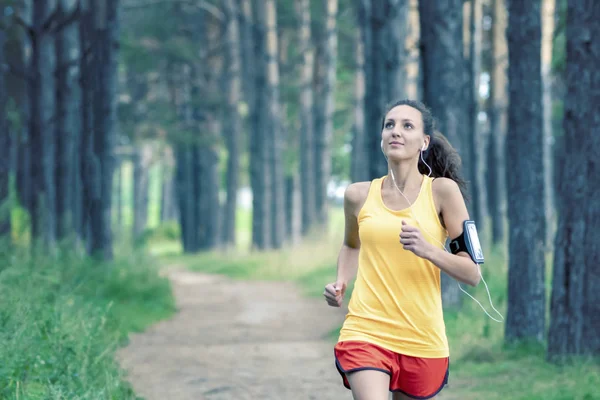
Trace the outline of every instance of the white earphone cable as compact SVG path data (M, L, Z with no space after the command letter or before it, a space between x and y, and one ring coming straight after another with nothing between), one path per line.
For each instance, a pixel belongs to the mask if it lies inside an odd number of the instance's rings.
M500 323L504 321L504 318L500 312L494 307L488 286L481 272L480 264L477 264L479 274L483 282L487 292L489 301L492 309L500 316L501 320L499 320L491 316L479 301L466 291L465 291L457 280L457 283L460 290L476 302L489 318ZM450 253L446 248L447 247L434 236L424 228L417 218L411 205L413 205L400 189L397 184L392 169L390 168L390 172L394 185L398 191L405 199L409 205L409 208L415 220L422 230L426 232L431 238L441 245L443 250ZM429 171L428 177L430 177L432 173L431 167L427 164L423 158L423 150L421 150L420 155L421 161L428 167ZM421 192L423 185L422 183L419 193ZM384 152L384 156L387 158Z

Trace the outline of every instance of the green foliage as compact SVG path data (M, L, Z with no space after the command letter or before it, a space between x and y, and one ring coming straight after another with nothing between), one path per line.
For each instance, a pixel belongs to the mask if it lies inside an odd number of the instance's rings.
M168 281L158 276L155 266L144 257L135 254L108 264L99 264L70 252L62 253L54 259L45 255L33 255L23 250L0 251L0 291L2 295L0 306L0 399L132 399L136 398L128 384L124 382L122 373L114 359L115 350L126 340L128 332L142 330L154 321L167 317L174 311L174 305Z

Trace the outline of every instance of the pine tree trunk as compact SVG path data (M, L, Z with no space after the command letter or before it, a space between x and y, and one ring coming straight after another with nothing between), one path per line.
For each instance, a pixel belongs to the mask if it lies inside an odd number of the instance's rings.
M491 225L492 243L496 245L503 244L505 237L506 203L505 160L505 147L507 108L507 60L508 52L506 40L506 26L507 20L505 0L493 0L493 16L492 61L490 87L490 94L491 112L489 112L491 132L487 153L488 157L488 178L486 183L488 188L488 200Z
M327 0L324 4L326 17L323 53L323 61L324 75L322 95L323 101L323 119L320 126L321 131L316 131L315 140L315 171L316 175L315 198L315 207L316 221L324 226L328 226L328 213L327 190L328 183L331 175L331 152L330 148L333 135L333 127L334 99L336 80L337 48L337 28L336 24L338 5L338 0Z
M509 53L508 69L509 97L507 144L507 164L511 168L507 170L508 202L508 215L510 227L509 240L508 302L505 336L507 342L523 340L542 341L544 337L545 321L545 296L544 285L545 268L544 249L545 233L543 149L543 119L541 69L541 15L540 0L532 0L525 2L518 0L508 0L508 24L507 37Z
M236 5L234 0L226 0L225 5L227 12L227 75L228 110L226 115L228 128L225 136L228 150L227 175L227 197L224 211L223 234L223 242L227 245L235 245L236 230L237 196L239 185L239 162L241 150L242 127L240 114L238 110L241 102L241 87L240 36Z
M542 5L542 81L543 115L543 126L544 138L543 143L544 183L546 189L545 193L544 204L546 223L546 236L545 240L547 249L551 250L555 230L554 205L553 174L552 176L553 142L554 142L552 124L552 60L552 46L554 34L554 22L555 0L543 0Z
M254 1L253 6L253 17L256 22L254 32L254 58L256 62L254 69L254 88L255 97L252 115L252 134L250 140L250 174L253 197L252 216L252 239L253 247L260 249L266 249L271 247L271 216L270 212L272 176L268 160L268 155L272 150L268 134L269 124L269 106L267 79L267 71L264 65L267 58L266 53L266 27L262 19L266 13L265 4L261 1Z
M315 221L315 201L314 142L313 93L312 86L314 58L314 49L311 42L311 23L310 0L301 0L297 3L297 11L300 29L299 30L298 46L302 55L302 62L300 76L300 108L299 112L300 120L300 183L302 202L301 207L302 235L307 235Z
M558 226L555 245L550 327L548 335L548 349L549 357L556 360L569 355L600 355L600 293L597 289L600 284L600 246L596 234L600 229L600 204L596 201L600 196L600 188L597 182L600 175L600 166L597 160L600 149L600 138L597 131L600 115L597 105L600 100L600 54L597 43L592 40L600 36L600 3L581 0L568 1L566 28L566 78L567 92L565 100L564 139L564 157L559 192L562 206L558 219Z
M173 159L172 150L168 149L165 153L163 161L162 172L161 206L161 222L173 221L177 219L177 201L175 193Z
M55 154L56 143L55 120L55 80L54 76L56 61L55 62L54 38L44 25L52 14L56 6L56 0L33 1L33 12L31 46L29 98L30 104L29 128L31 159L31 168L33 188L32 207L32 237L41 240L46 247L53 248L56 240L56 200L55 169L56 165Z
M463 95L465 86L466 66L462 52L456 49L463 49L463 17L462 0L439 1L435 0L424 0L419 2L420 23L421 31L421 52L423 83L423 102L430 107L438 124L438 130L445 135L461 156L463 163L463 171L469 171L470 163L468 157L467 137L463 133L463 122L468 120L467 110ZM444 306L450 308L458 308L462 303L461 293L456 282L442 272L442 296ZM437 21L434 25L430 21Z
M146 145L138 145L138 148L134 151L133 158L133 236L134 240L138 240L147 228L149 199L149 166L151 155L151 149Z
M351 173L351 181L356 182L369 180L369 166L368 162L369 158L368 143L366 132L365 119L365 92L366 88L365 75L365 51L363 25L357 24L354 43L355 55L354 100L354 118L352 142Z
M10 173L10 155L12 146L11 135L8 122L6 117L7 113L7 89L5 83L5 75L4 71L0 71L0 238L4 237L10 234L11 229L10 220L9 189ZM4 65L6 61L4 50L6 39L6 33L0 26L0 65Z
M31 170L32 165L31 160L31 151L30 126L29 122L30 118L30 101L29 96L30 80L20 80L15 82L5 81L6 86L12 83L21 83L16 85L15 91L12 97L17 99L16 94L21 93L17 100L20 113L19 117L22 121L19 127L15 127L14 137L17 156L16 181L16 189L19 204L27 210L30 216L32 215L33 194L33 184ZM19 30L16 36L15 43L10 61L18 70L27 71L31 71L30 67L31 63L31 35L24 30ZM31 0L23 0L17 10L18 14L22 15L25 22L30 23L31 15ZM33 224L28 227L31 229Z
M196 218L195 207L195 194L193 184L193 159L194 155L193 148L187 144L182 143L177 145L175 153L176 165L176 186L179 209L179 219L181 230L181 238L184 252L189 253L194 253L197 249L197 241L196 237L197 229L195 225Z
M81 185L81 218L78 233L85 243L86 251L90 252L91 241L90 237L92 208L92 199L96 190L98 178L97 162L94 162L95 158L93 145L94 127L93 101L94 97L94 69L96 56L92 50L93 28L93 16L90 1L83 0L80 4L81 8L81 15L79 27L80 63L81 109L81 139L79 143L79 164L81 173L79 181Z
M115 198L116 196L116 206L115 204L116 212L116 226L119 232L121 232L124 225L123 216L123 206L124 192L123 177L124 173L123 168L123 158L121 155L115 163L116 167L115 174L116 172L116 188L117 192Z
M419 0L409 0L408 5L409 9L408 14L408 34L406 42L407 54L407 75L406 96L411 99L422 100L422 73L420 70L420 64L421 58L419 45L420 39L419 13L418 4Z
M57 80L56 101L57 108L56 117L56 138L57 142L56 151L56 180L57 236L60 240L69 236L75 231L74 217L75 201L78 197L73 184L79 168L76 156L81 133L79 109L81 105L81 93L79 83L79 69L77 63L80 56L79 49L78 23L73 22L63 28L56 36L56 58L57 62L56 75ZM59 0L57 18L62 21L73 11L76 4L74 0Z
M210 135L213 139L199 145L196 170L196 177L198 178L196 184L198 204L197 214L198 238L198 248L201 250L207 250L217 247L220 243L220 211L219 194L218 151L215 144L220 130L220 124L218 120L214 119L209 121L206 127L206 134Z
M265 114L266 140L268 141L267 166L271 173L270 196L270 203L269 210L271 214L269 219L271 224L271 247L280 249L285 239L285 184L282 160L283 152L283 144L280 99L279 90L278 45L277 31L276 8L274 0L265 0L264 11L257 20L264 26L265 46L263 54L262 65L266 73L266 105L264 109Z
M483 163L480 155L483 154L484 149L483 138L483 133L479 126L479 114L480 110L479 101L479 89L481 69L482 23L482 0L470 0L469 25L469 84L467 87L467 96L470 108L469 113L468 145L469 158L471 161L471 167L468 171L471 184L471 205L472 213L471 218L475 220L481 233L485 231L485 224L487 213L485 212L486 196L485 197L486 186L483 181Z
M90 254L105 260L112 258L112 238L111 219L112 185L114 167L113 150L117 126L116 104L117 96L117 58L119 41L118 14L118 0L92 0L95 33L94 50L98 58L95 70L94 123L94 137L93 144L98 180L95 184L99 185L92 198L91 207Z

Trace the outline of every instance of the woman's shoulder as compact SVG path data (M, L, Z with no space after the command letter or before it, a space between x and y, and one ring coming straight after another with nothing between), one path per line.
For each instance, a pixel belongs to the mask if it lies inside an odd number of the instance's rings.
M345 204L354 208L359 208L363 205L367 198L372 182L370 181L364 181L360 182L355 182L348 185L345 191L344 198Z
M438 177L432 179L432 191L435 198L443 201L447 199L452 198L455 196L462 196L460 188L457 182L452 179L444 177Z

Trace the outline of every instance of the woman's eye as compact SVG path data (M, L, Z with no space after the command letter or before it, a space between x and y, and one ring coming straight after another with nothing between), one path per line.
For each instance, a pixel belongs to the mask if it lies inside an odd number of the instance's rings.
M405 123L404 128L407 129L413 129L413 125L409 123Z
M392 122L388 122L385 124L385 128L388 129L392 129L394 125Z

